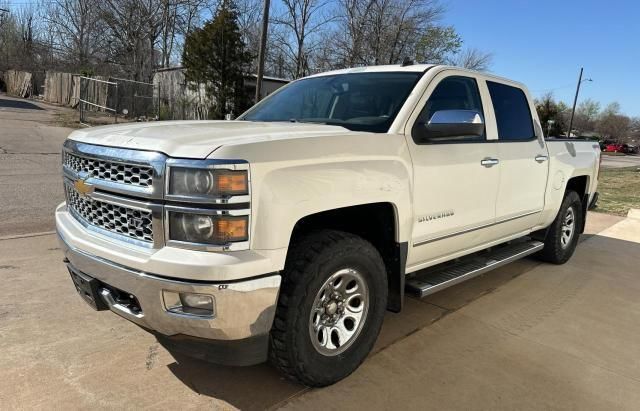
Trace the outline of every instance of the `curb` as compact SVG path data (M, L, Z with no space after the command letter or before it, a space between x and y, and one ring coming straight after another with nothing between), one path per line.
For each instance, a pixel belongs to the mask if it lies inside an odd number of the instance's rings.
M42 232L32 233L17 235L0 237L0 241L17 239L34 237L50 235L56 234L56 231L48 231L46 232Z

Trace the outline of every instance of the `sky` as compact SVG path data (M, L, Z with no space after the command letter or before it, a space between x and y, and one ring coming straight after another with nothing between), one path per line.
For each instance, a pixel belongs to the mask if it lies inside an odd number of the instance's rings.
M600 102L603 107L614 100L620 103L622 112L631 116L640 116L640 0L579 1L575 0L539 0L535 1L517 0L444 0L447 10L442 22L447 25L453 25L464 40L464 45L492 53L494 57L489 72L524 83L536 98L551 90L555 97L571 105L573 100L580 67L584 67L584 78L591 78L593 82L583 82L578 101L590 98Z

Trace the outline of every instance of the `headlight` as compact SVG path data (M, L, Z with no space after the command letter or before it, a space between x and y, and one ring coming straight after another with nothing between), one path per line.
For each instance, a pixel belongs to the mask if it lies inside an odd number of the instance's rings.
M211 169L201 168L171 167L169 176L168 195L196 198L212 198L241 195L247 195L249 191L248 172L244 170Z
M213 215L192 213L186 213L174 211L169 211L168 215L169 231L169 240L193 243L217 245L222 245L234 242L248 241L248 216Z

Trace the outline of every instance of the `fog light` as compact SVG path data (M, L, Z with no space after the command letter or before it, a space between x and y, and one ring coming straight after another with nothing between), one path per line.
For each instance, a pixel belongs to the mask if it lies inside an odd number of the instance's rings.
M170 312L200 317L213 317L215 313L214 302L213 296L204 294L188 293L180 293L164 290L163 293L165 308Z

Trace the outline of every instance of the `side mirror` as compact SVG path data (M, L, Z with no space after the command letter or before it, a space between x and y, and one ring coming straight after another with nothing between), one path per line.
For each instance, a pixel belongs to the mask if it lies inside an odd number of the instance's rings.
M419 124L419 131L416 136L421 140L427 142L431 141L436 142L439 140L454 140L457 138L463 140L475 137L483 137L485 125L481 114L474 110L441 110L434 113L428 123Z

